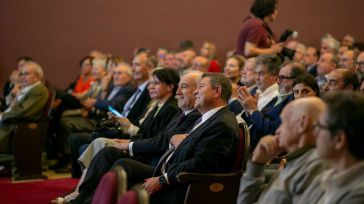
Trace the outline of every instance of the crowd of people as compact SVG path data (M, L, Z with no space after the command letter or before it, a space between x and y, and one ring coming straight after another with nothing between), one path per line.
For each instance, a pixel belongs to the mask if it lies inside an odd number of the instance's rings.
M46 149L49 158L56 158L58 162L49 167L57 172L71 172L73 178L81 178L74 191L66 196L55 199L52 203L90 203L102 176L117 166L123 167L127 174L129 187L140 183L149 194L151 203L183 203L188 186L179 182L176 175L181 172L208 173L224 173L233 171L239 144L239 123L245 123L249 129L251 156L241 179L237 203L364 203L364 152L360 146L363 141L364 126L360 124L364 117L364 52L363 43L358 42L350 35L343 36L341 42L329 34L322 37L320 47L310 46L298 41L293 31L287 31L279 41L267 24L277 19L277 0L255 0L251 8L251 14L242 25L236 49L228 54L225 64L217 60L216 45L210 41L205 41L198 52L191 40L183 41L176 52L160 47L154 55L148 48L139 48L134 51L131 65L118 56L94 51L80 60L80 75L66 90L55 89L45 78L41 66L28 56L17 59L18 67L12 73L4 87L4 97L0 119L0 153L12 153L11 138L16 126L10 119L19 117L38 118L43 113L50 91L56 94L52 106L52 121ZM266 180L267 165L278 158L286 162L275 170L275 175Z

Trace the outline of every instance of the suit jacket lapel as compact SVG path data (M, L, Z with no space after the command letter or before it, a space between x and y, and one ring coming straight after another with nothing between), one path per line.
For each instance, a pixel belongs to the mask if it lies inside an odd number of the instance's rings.
M208 119L204 122L201 125L191 132L187 138L183 140L176 150L176 152L180 151L180 150L184 144L185 145L190 140L195 137L201 135L199 134L202 130L203 132L209 124L218 117L220 117L222 114L223 113L228 110L228 107L224 107L218 111ZM174 153L171 158L170 160L177 154L175 153Z

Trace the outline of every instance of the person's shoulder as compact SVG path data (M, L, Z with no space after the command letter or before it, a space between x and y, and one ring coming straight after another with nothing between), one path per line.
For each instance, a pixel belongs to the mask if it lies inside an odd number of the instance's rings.
M250 17L252 18L247 19L244 24L246 27L250 27L261 26L263 23L261 19L254 17Z

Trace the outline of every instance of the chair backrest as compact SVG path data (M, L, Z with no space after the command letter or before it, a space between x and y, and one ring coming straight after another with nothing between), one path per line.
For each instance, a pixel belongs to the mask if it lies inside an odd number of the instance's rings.
M92 204L114 204L116 203L117 195L117 187L118 183L117 174L115 171L110 171L105 174L102 178L95 192L94 196L92 200Z
M235 172L245 170L246 164L248 160L250 152L250 133L246 123L240 123L239 126L239 144L237 152L236 159L234 163L233 170Z
M136 185L130 190L123 194L123 196L119 198L117 204L149 204L149 195L143 187L139 185Z
M42 115L42 117L49 117L51 114L52 105L55 98L55 92L54 90L49 88L48 91L48 97L46 105L44 108Z
M120 166L116 166L113 171L107 172L102 178L95 192L95 194L92 201L93 204L114 204L116 203L118 198L122 196L126 191L127 187L127 176L125 170Z

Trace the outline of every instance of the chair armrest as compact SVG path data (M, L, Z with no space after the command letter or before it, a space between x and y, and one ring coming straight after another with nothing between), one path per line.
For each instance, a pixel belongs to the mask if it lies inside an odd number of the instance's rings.
M15 124L24 123L35 122L33 123L40 122L50 120L51 120L51 117L44 117L33 119L21 117L17 117L19 118L9 118L1 122L4 124Z
M177 180L182 183L190 183L196 181L226 181L238 179L239 179L240 182L240 179L243 172L239 172L220 174L208 174L194 173L186 172L182 172L177 175Z

